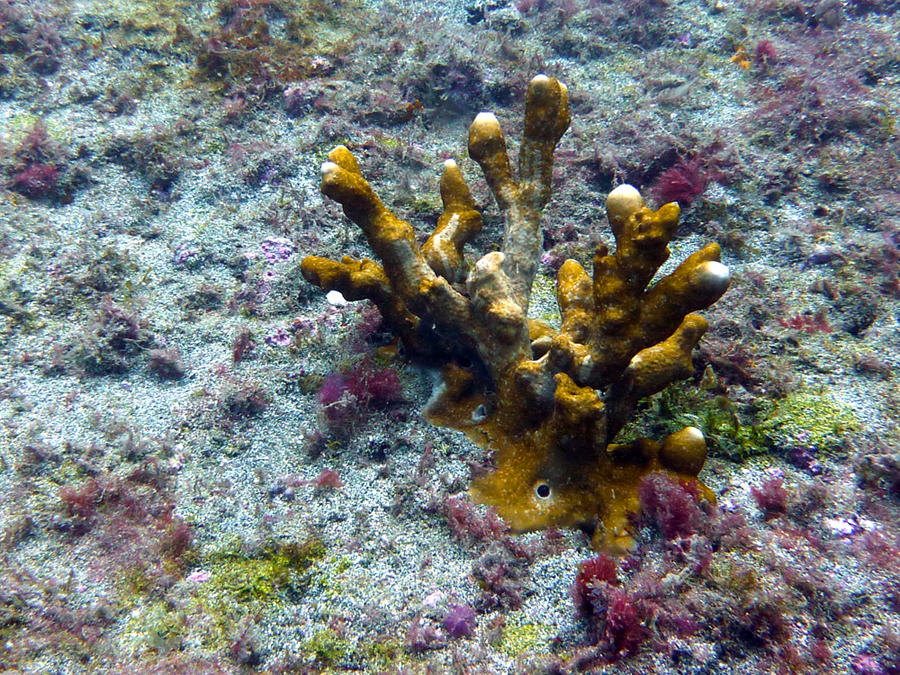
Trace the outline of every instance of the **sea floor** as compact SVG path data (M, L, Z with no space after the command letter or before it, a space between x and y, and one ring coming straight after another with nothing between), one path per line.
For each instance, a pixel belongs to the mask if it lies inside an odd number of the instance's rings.
M899 4L893 0L530 0L453 3L271 0L0 2L0 669L5 673L856 673L900 673L900 460L898 424L900 351ZM363 234L319 190L319 168L332 146L347 144L385 203L426 237L440 215L439 173L445 158L458 160L486 222L471 251L497 250L503 234L502 217L465 145L468 124L482 109L495 112L516 155L527 82L541 72L567 84L573 121L556 152L553 197L543 216L543 251L530 314L558 325L554 273L568 257L588 265L598 244L613 242L602 204L611 187L627 181L652 205L678 200L683 214L663 273L711 240L720 244L733 281L725 296L704 313L711 326L694 356L695 376L643 402L621 437L662 436L689 424L705 431L710 453L702 475L718 503L697 505L686 486L661 482L634 521L636 551L618 558L596 557L587 532L565 528L518 534L466 495L470 480L491 458L459 432L434 426L422 417L438 372L402 357L373 307L322 293L299 273L303 256L371 256Z

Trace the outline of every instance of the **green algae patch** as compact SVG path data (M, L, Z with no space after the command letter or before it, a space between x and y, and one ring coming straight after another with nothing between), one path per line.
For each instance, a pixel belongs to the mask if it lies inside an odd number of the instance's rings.
M560 326L561 318L556 299L556 280L546 275L537 274L534 279L531 299L532 317L542 320L555 327Z
M167 653L181 648L186 637L188 622L187 616L185 612L175 609L168 603L162 600L157 600L145 606L139 611L133 613L127 624L123 638L125 643L129 645L132 650L139 652L151 652L159 654Z
M824 390L804 390L790 394L776 403L774 408L761 425L771 444L780 449L808 448L827 453L838 453L843 446L846 435L860 428L860 422L852 408L839 402Z
M316 538L301 543L267 544L258 552L249 556L240 552L236 545L214 554L202 566L209 574L209 581L202 587L204 595L225 595L237 603L267 602L278 601L287 593L302 593L312 580L311 566L324 556L324 546Z
M314 666L316 672L344 672L347 668L347 664L352 663L368 672L393 671L401 665L409 661L402 640L398 638L381 637L374 640L361 640L357 642L330 628L323 628L311 634L300 646L300 651L307 661L307 665Z
M346 572L352 569L353 564L349 557L345 556L330 557L319 562L317 568L318 572L316 580L317 590L323 597L329 600L336 600L345 595L346 591L344 585Z
M676 383L650 399L650 405L638 413L634 421L622 431L623 438L667 435L688 426L697 427L703 432L710 455L740 461L752 456L768 453L773 447L761 423L774 407L772 401L764 400L751 410L742 409L725 396L705 389L702 381L700 390L690 383ZM710 373L709 378L715 379L714 374Z
M403 642L399 639L392 638L377 640L361 644L357 651L362 653L368 668L377 672L399 670L399 666L406 661Z
M523 617L511 618L503 629L501 638L495 648L513 659L522 655L540 652L544 653L548 652L556 632L552 627L546 625L524 621Z
M198 569L207 578L197 586L190 605L190 612L203 615L201 642L214 649L223 649L229 644L234 628L243 617L256 616L264 617L288 602L304 595L318 575L318 563L325 554L324 545L317 539L312 538L302 542L270 542L250 554L243 552L237 542L206 557Z
M769 440L761 428L754 415L742 415L734 404L727 397L719 395L705 401L698 407L697 424L692 425L699 427L706 438L711 453L734 459L742 459L767 452L770 448Z
M314 658L318 665L328 667L334 666L349 654L352 645L348 640L337 635L332 629L322 629L314 634L302 644L302 650Z
M723 395L713 393L715 376L711 372L703 376L704 381L711 377L712 385L705 389L702 381L699 389L688 383L674 384L650 400L649 404L621 434L627 438L644 435L655 436L671 433L686 426L694 426L700 429L706 438L710 455L740 461L753 456L802 448L828 453L839 452L847 434L860 429L860 423L852 408L839 402L825 390L802 389L777 400L761 398L748 405L738 405Z
M318 564L325 554L324 546L318 539L313 538L300 542L270 542L249 553L242 551L238 541L203 557L194 570L182 583L181 589L191 596L177 606L169 602L150 599L139 578L124 577L122 584L129 585L137 596L123 605L133 607L123 635L123 643L136 653L152 652L163 653L179 648L184 643L199 645L212 652L221 652L231 645L240 626L245 626L249 617L254 617L252 623L264 622L266 617L283 605L303 595L318 575Z

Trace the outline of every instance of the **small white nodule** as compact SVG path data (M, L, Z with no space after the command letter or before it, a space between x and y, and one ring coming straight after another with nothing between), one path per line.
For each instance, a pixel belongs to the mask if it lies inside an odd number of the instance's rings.
M723 263L716 261L708 261L698 266L699 279L704 288L707 288L712 291L718 291L725 288L729 285L730 277L729 269Z
M611 191L608 195L606 201L607 212L610 222L614 227L623 223L634 213L641 209L644 205L644 201L637 189L630 185L626 184L621 184Z
M335 162L327 161L322 164L321 169L321 174L324 179L329 175L337 171L339 167Z
M342 307L347 306L348 302L343 295L339 291L335 290L330 290L326 295L326 299L328 303L336 307Z
M502 134L501 128L499 122L494 114L489 112L479 112L476 116L471 125L471 130L476 130L480 133L487 136Z
M694 443L704 442L705 438L702 432L698 427L688 426L681 430L682 438L683 441Z

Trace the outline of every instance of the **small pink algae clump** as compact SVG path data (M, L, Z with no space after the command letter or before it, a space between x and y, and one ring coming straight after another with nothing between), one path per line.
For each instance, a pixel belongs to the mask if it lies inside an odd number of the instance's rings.
M365 359L356 368L326 377L318 393L317 397L327 420L332 424L343 424L363 411L368 411L403 401L402 384L396 371L390 368L376 368L370 359Z
M205 582L209 580L211 576L210 572L203 570L195 570L187 576L186 580L191 583L200 584Z
M763 514L765 520L769 520L785 513L787 509L788 497L788 492L784 487L782 478L775 477L767 481L760 487L752 487L752 493L760 510Z
M265 337L265 343L272 347L287 347L292 343L293 339L292 334L282 327L276 327L274 331Z
M45 164L33 164L13 175L10 180L10 186L13 190L32 198L45 197L55 189L59 178L59 172L54 166Z
M701 194L705 191L710 179L710 175L701 158L696 157L691 159L682 159L659 175L652 189L652 195L660 204L673 202L677 202L682 206L688 206Z
M296 247L290 240L281 238L269 238L260 242L260 248L266 260L270 264L274 264L289 259L296 251Z
M854 659L851 666L852 672L856 675L888 675L887 671L880 664L877 659L867 654L861 654Z
M248 327L242 326L234 337L232 355L234 363L238 363L255 348L255 343L252 337L252 333Z
M365 393L371 401L378 403L394 402L400 399L402 394L402 387L398 376L395 371L388 369L384 369L373 374L373 376L364 383Z
M645 624L646 612L639 604L639 600L622 590L610 588L606 606L605 641L611 653L613 660L636 653L640 646L649 635L649 631Z
M474 542L487 541L496 541L509 530L509 526L501 519L493 509L489 508L482 513L475 505L464 496L460 495L447 496L440 509L446 518L454 537L460 540L470 540Z
M786 319L782 318L778 319L779 324L784 327L810 334L819 333L830 333L834 331L828 321L826 310L822 309L812 314L806 313L798 313Z
M21 140L11 154L15 165L9 169L10 178L5 186L31 198L40 198L48 196L57 189L65 159L65 154L58 144L51 138L46 126L42 120L37 120Z
M333 374L326 377L318 393L317 397L319 404L326 408L338 402L348 389L346 379L343 375L337 374Z
M674 480L661 472L654 472L643 478L638 488L638 492L643 514L658 527L664 538L671 539L690 536L696 532L702 525L704 514L698 504L699 494L696 483L682 482Z
M580 616L590 616L592 609L592 592L600 582L615 585L619 584L617 573L617 561L610 556L603 553L581 562L575 581L570 592L577 610Z
M339 488L344 485L336 471L326 467L317 477L307 482L307 484L313 485L317 488Z
M754 52L755 58L755 62L765 68L777 62L778 59L775 45L769 40L761 40L756 46Z
M475 612L473 608L468 605L450 605L449 610L442 624L448 635L454 638L465 638L470 637L474 634L475 626Z

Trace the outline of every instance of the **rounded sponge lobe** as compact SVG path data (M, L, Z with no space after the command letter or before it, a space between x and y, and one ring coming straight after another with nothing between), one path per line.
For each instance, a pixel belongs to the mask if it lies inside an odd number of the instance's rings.
M701 430L693 426L689 426L665 438L659 453L660 462L667 468L678 473L696 476L704 465L707 453L705 438Z
M619 230L626 221L636 212L644 207L644 201L637 189L629 184L621 184L610 192L607 197L606 203L608 218L611 226L615 232Z

